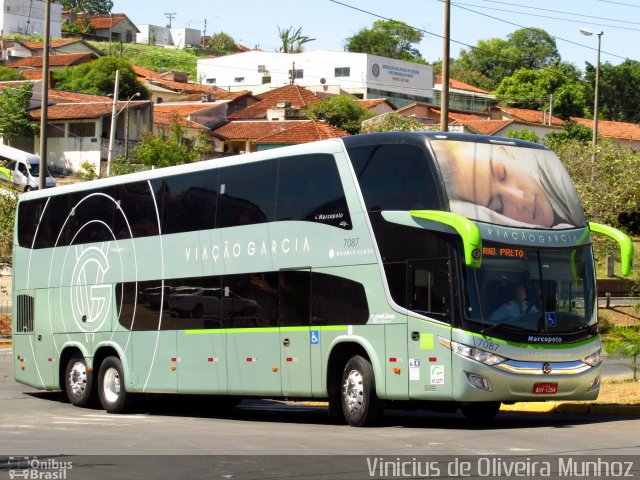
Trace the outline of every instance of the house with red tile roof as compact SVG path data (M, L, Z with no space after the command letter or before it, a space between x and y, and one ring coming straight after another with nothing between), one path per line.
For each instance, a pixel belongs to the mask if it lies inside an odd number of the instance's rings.
M213 134L223 142L223 152L227 154L236 154L252 152L287 145L310 142L324 139L340 137L348 135L345 131L333 127L321 121L301 120L285 120L277 121L259 120L255 121L249 120L236 120L214 130Z
M84 40L75 38L67 39L54 39L50 40L50 55L64 54L95 53L97 57L104 55L101 51ZM44 51L44 42L40 41L31 41L20 39L5 40L5 50L7 54L8 61L10 62L18 58L36 56L42 56Z
M115 41L120 41L130 43L135 41L136 35L139 31L133 22L123 13L117 13L90 15L83 13L77 13L65 10L62 14L62 21L77 24L83 27L88 24L95 33L94 36Z
M56 70L79 65L93 61L99 56L93 52L87 52L83 53L63 54L49 55L49 66L51 70ZM19 69L42 69L44 60L44 57L40 56L30 56L28 57L17 58L7 65L9 67Z
M316 120L309 120L311 121L301 122L283 130L281 130L258 139L254 142L257 151L291 145L323 140L333 138L337 138L350 135L345 131L332 126L322 121Z
M47 144L49 165L53 170L68 173L81 171L85 162L91 163L97 172L101 171L108 157L113 101L110 97L55 90L50 90L48 96L50 103L47 110ZM152 103L148 100L142 101L117 101L116 132L114 147L114 158L132 148L139 140L141 136L152 131ZM34 88L33 103L37 103L36 107L28 112L32 120L39 122L41 115L38 91ZM38 136L34 140L34 151L37 151L40 140Z
M133 66L133 69L137 76L139 81L144 84L151 95L152 102L157 103L183 101L193 102L198 100L203 102L226 101L228 115L254 104L260 101L248 91L239 91L233 92L214 86L192 83L188 82L188 77L186 73L178 72L172 72L160 73L143 67Z
M465 83L453 78L449 78L449 108L461 111L476 112L480 112L493 106L497 103L494 95L490 92L480 88ZM433 105L440 105L443 85L441 75L434 75L434 84Z
M296 85L289 85L265 92L256 96L260 101L246 108L229 115L229 120L244 119L261 119L278 120L300 118L304 118L303 112L306 107L318 102L321 100L318 96L306 88Z
M622 145L628 146L635 150L640 150L640 125L627 122L619 122L603 120L598 120L598 135L604 137L615 139ZM593 129L593 119L589 119L577 117L569 117L574 121L590 128Z
M383 114L392 111L396 110L396 107L385 98L376 98L374 99L359 99L358 102L360 105L369 110L378 114Z

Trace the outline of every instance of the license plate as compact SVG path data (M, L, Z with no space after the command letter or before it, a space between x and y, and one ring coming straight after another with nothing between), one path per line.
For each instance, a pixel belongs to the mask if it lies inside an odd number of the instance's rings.
M535 383L533 389L533 394L553 394L557 393L558 385L557 383Z

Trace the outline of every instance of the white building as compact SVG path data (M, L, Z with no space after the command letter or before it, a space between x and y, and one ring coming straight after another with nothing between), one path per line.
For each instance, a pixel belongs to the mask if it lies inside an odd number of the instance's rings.
M3 35L11 35L15 34L30 35L44 35L44 18L45 4L44 0L0 0L0 25ZM61 21L62 4L51 2L50 9L50 37L61 37Z
M154 45L172 48L179 48L196 47L200 45L201 31L196 29L186 28L170 28L152 25L136 25L140 33L136 34L136 43L141 44Z
M295 84L308 88L319 93L329 93L337 87L341 90L363 99L386 98L397 106L403 106L417 101L429 103L433 95L433 71L432 66L361 53L318 50L296 54L273 52L253 51L220 57L197 60L197 72L199 81L204 84L214 85L231 90L250 90L256 93L289 84L293 75Z

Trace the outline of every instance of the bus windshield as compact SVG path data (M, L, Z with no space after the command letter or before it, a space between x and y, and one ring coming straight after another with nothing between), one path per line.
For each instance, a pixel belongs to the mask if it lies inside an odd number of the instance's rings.
M596 322L595 308L596 294L591 245L561 250L526 249L496 244L485 244L483 251L483 263L480 269L467 268L466 277L467 299L465 322L470 330L486 333L488 329L497 330L556 334L572 333L592 327Z

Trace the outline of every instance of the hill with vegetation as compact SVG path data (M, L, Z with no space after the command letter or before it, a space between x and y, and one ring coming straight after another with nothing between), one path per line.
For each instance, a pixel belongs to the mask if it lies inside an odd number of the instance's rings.
M196 72L196 63L199 58L206 58L194 48L182 49L172 49L156 46L137 44L126 44L91 41L92 45L106 54L127 59L133 65L147 68L161 73L168 71L179 71L188 73L190 81L197 81Z

